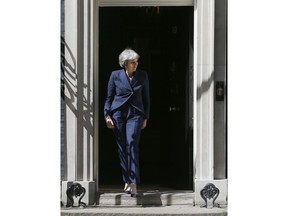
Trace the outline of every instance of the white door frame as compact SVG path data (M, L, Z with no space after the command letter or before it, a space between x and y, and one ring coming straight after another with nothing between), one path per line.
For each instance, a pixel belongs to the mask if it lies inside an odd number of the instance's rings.
M176 0L178 1L172 0L136 0L138 1L132 0L95 0L92 7L93 7L92 11L94 11L94 16L93 20L94 26L93 25L94 35L94 48L93 46L94 51L95 73L94 77L95 83L94 89L96 90L99 86L99 57L98 59L99 53L99 7L127 7L131 6L135 7L140 6L149 6L153 7L162 6L194 6L194 0ZM99 185L99 132L98 134L99 128L99 121L101 117L99 119L99 98L98 91L94 91L95 104L94 123L94 141L95 145L94 156L95 154L94 161L94 178L96 181L96 188L98 191Z
M94 89L97 89L98 85L99 75L99 58L98 60L99 52L99 33L98 35L99 29L99 7L126 7L133 6L133 7L142 6L194 6L194 0L176 0L178 1L172 0L136 0L138 1L132 0L96 0L94 8L94 11L96 15L94 18L95 24L94 28L95 42L95 57L94 62L96 62L95 73L95 85L96 85ZM99 137L98 133L99 129L99 115L98 117L99 109L99 104L98 100L95 100L96 104L95 109L95 118L94 123L95 127L94 131L95 143L95 150L94 173L94 179L96 179L96 187L98 190L99 183L98 179L99 175L99 160L98 162L99 154ZM98 91L95 91L95 98L97 99L99 98Z
M194 154L193 158L194 180L203 179L213 179L213 158L214 147L213 132L213 124L214 102L213 98L214 92L214 80L213 76L214 64L214 15L215 5L214 0L156 0L95 0L93 3L93 12L94 16L93 20L94 38L93 44L94 52L95 73L94 76L95 84L94 89L98 89L99 75L99 33L99 7L117 7L140 6L194 6L194 61L193 69L194 83L194 118L193 123L194 133L193 148ZM98 188L98 171L99 166L98 162L99 150L99 139L98 135L99 127L99 118L98 114L99 108L99 98L98 91L95 91L94 99L95 103L94 124L95 128L94 133L95 142L94 179L96 179L96 188ZM208 87L204 85L208 79L210 83Z

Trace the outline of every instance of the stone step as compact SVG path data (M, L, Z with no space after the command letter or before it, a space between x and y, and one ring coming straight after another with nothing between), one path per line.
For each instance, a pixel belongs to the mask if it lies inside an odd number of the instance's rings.
M169 192L152 192L147 191L149 192L139 192L139 196L136 198L131 197L129 194L121 193L98 193L96 197L96 205L103 206L135 206L139 205L144 206L160 206L183 205L194 205L194 192L177 192L173 191Z

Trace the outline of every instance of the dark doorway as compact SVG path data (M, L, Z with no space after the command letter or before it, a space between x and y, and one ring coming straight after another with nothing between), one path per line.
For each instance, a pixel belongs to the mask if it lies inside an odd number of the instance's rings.
M140 146L140 172L141 184L154 184L168 186L177 189L192 189L193 175L192 159L193 153L193 130L192 126L193 112L192 108L193 94L192 89L193 79L192 74L193 56L193 7L104 7L99 9L99 81L100 111L99 116L103 118L99 123L99 185L112 184L122 184L119 161L113 132L106 127L103 116L103 108L105 100L107 85L110 74L113 70L121 68L118 64L118 56L126 47L130 47L140 54L139 68L148 72L150 82L151 102L151 116L148 122L148 127L142 131Z

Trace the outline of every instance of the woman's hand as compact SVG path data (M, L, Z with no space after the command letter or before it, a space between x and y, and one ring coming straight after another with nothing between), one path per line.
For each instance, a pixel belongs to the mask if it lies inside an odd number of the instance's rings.
M147 123L147 119L144 119L142 123L141 129L144 129L146 127Z
M114 124L111 118L109 117L107 117L106 120L106 124L108 128L113 129L115 128Z

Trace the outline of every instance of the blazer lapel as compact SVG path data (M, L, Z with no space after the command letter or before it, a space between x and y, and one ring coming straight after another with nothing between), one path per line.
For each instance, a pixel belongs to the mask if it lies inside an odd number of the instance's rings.
M138 81L137 71L135 71L132 79L130 83L132 87L134 87Z

